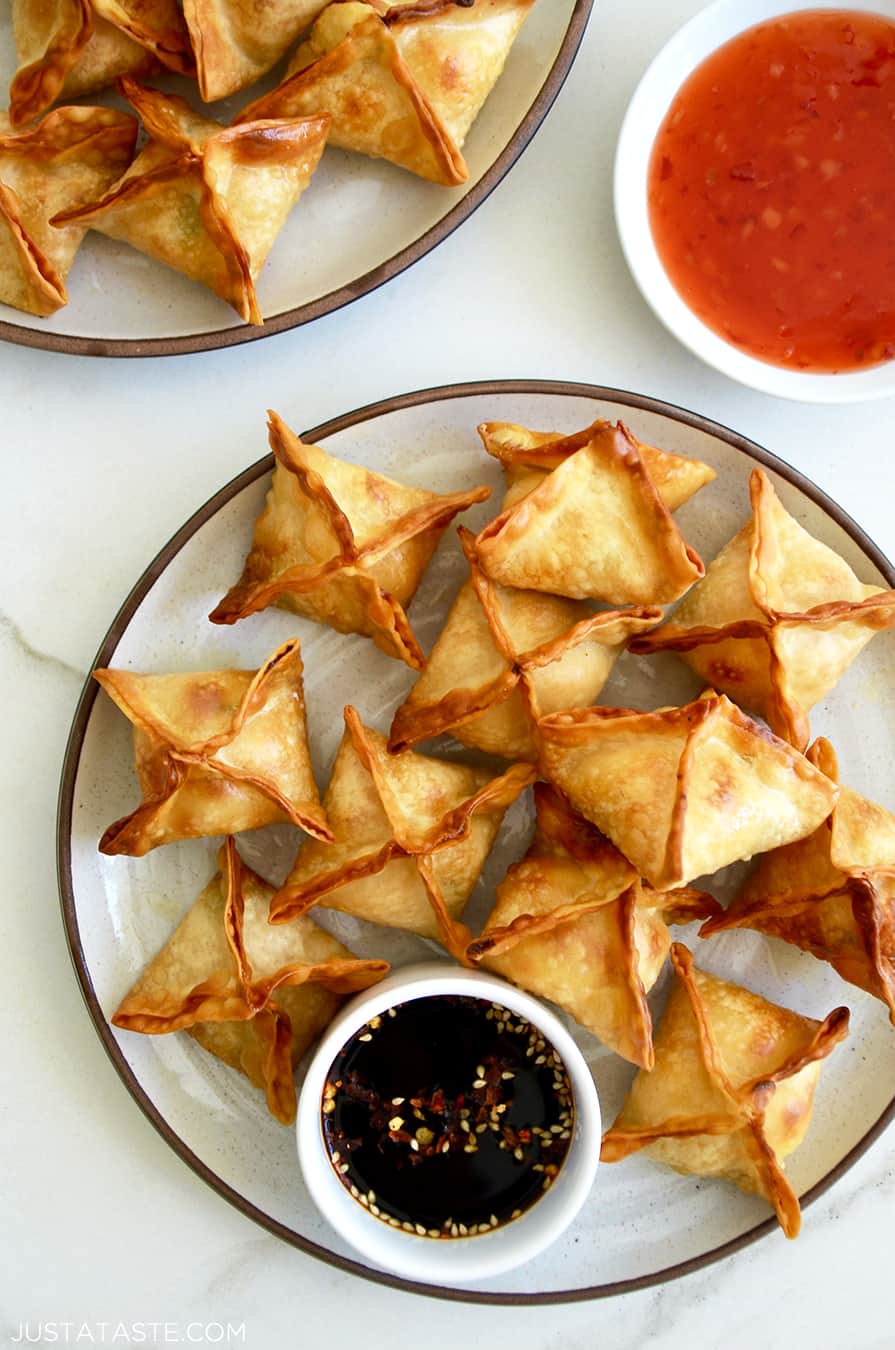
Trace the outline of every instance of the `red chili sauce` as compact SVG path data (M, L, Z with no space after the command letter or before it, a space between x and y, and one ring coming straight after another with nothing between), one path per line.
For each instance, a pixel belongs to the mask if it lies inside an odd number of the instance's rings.
M749 354L777 365L819 372L835 372L873 365L895 356L895 24L880 16L853 11L808 10L769 20L737 36L706 59L679 89L654 144L649 172L648 198L652 232L664 269L686 303L709 327Z

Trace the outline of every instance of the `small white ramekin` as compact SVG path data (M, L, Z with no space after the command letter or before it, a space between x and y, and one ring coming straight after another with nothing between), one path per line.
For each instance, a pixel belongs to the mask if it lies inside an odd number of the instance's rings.
M797 10L861 8L895 18L895 0L875 0L865 5L842 0L715 0L679 29L655 58L642 77L628 106L617 143L614 180L615 217L622 248L630 269L643 296L669 331L703 361L735 380L760 391L787 399L824 404L860 402L895 394L895 360L868 369L832 374L801 372L766 363L733 346L699 319L672 285L659 257L650 228L647 192L649 162L655 137L679 88L696 67L718 47L741 32L772 17Z
M300 1092L296 1126L299 1161L308 1190L323 1215L344 1240L372 1264L411 1280L460 1287L495 1276L534 1258L561 1234L579 1211L592 1186L599 1159L601 1131L600 1107L592 1076L583 1055L557 1017L538 1000L497 977L438 961L401 968L372 988L354 997L340 1012L325 1033L311 1061ZM329 1069L345 1042L371 1018L398 1004L436 995L459 995L497 1002L532 1023L561 1056L573 1088L574 1129L566 1159L551 1187L519 1218L488 1233L457 1239L431 1239L392 1228L362 1207L339 1180L328 1157L322 1127L322 1096Z

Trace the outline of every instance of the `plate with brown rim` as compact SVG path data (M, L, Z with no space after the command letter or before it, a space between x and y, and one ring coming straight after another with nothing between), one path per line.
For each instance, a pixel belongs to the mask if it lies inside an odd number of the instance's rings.
M328 147L307 192L286 223L256 284L264 325L245 325L226 303L196 283L118 241L88 232L68 279L69 303L47 320L0 305L0 338L14 343L80 355L149 356L181 354L231 346L295 328L331 312L372 291L416 262L461 225L494 189L526 148L549 110L573 64L594 0L541 0L533 8L511 50L504 70L463 146L470 179L455 189L430 183L384 162ZM243 94L209 107L209 115L228 124L240 109L283 76L281 68ZM0 85L8 86L17 65L9 9L0 14ZM196 85L171 75L149 81L197 102ZM125 104L115 96L99 95L80 102Z
M158 849L144 858L104 857L95 848L102 829L136 802L129 725L89 681L77 709L64 764L58 825L58 853L63 915L77 975L98 1034L127 1088L170 1146L223 1197L284 1241L354 1274L417 1292L491 1303L533 1303L602 1297L666 1281L758 1241L785 1242L764 1202L725 1183L678 1176L641 1155L598 1171L593 1193L572 1228L530 1268L461 1290L415 1285L363 1265L343 1246L310 1202L296 1165L293 1134L267 1115L260 1093L184 1035L146 1037L113 1030L107 1020L143 965L157 951L213 871L217 840L192 840ZM758 463L769 474L785 505L807 529L840 552L864 580L895 586L895 569L861 530L824 492L768 451L704 417L646 397L599 387L549 382L509 381L453 386L406 395L347 414L307 433L332 452L418 485L445 491L486 482L499 502L500 471L482 452L474 429L481 420L510 420L539 428L573 432L598 416L623 419L643 440L711 462L719 477L677 513L683 532L708 561L748 515L748 472ZM151 671L252 667L295 632L303 643L312 758L322 785L340 737L342 704L353 702L368 723L385 730L413 675L368 643L272 609L223 630L208 623L206 615L237 573L268 484L272 460L260 458L195 512L137 581L102 643L95 663ZM676 930L705 968L816 1018L844 1003L852 1010L852 1032L822 1073L809 1136L786 1166L811 1226L811 1202L851 1166L894 1116L895 1040L883 1004L840 980L828 966L773 940L737 931L703 942L688 928ZM812 713L812 731L829 737L837 749L844 783L893 807L890 766L895 756L895 639L883 634L868 646L838 686ZM625 654L601 697L602 703L649 708L690 698L700 687L690 671L671 655L643 659ZM424 648L431 647L465 567L452 531L436 554L409 614ZM511 808L465 915L474 932L487 914L494 887L526 848L533 814L525 798ZM434 954L426 941L323 910L320 919L362 956L384 956L396 966ZM612 1120L635 1070L566 1019L593 1069L606 1119ZM282 878L294 856L299 832L284 826L243 835L239 843L250 863L273 880ZM725 900L743 870L728 869L704 885ZM427 750L463 758L470 753L444 737ZM667 971L649 998L656 1018L667 992ZM466 524L479 527L494 509L486 503L467 514ZM259 412L258 449L264 448L263 415Z

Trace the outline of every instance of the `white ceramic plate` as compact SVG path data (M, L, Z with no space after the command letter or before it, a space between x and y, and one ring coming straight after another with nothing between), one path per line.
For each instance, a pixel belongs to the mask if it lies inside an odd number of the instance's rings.
M0 337L22 344L87 355L167 355L234 345L298 326L368 293L426 254L466 219L497 185L527 145L555 99L573 62L594 0L543 0L532 9L511 51L504 71L471 131L463 151L471 173L467 184L453 189L425 182L392 165L328 147L308 190L283 229L256 284L264 327L243 324L226 303L201 286L122 243L92 232L86 236L67 282L70 302L48 320L0 305ZM8 5L0 13L0 85L7 87L17 66ZM210 115L224 122L278 79L271 75L250 90L211 107ZM195 84L175 76L152 78L149 82L198 102ZM83 102L126 104L102 93Z
M95 847L103 828L137 802L129 724L90 682L76 714L63 777L59 830L63 909L76 966L98 1032L130 1091L176 1151L232 1203L290 1242L358 1274L403 1284L356 1262L312 1205L296 1165L293 1133L268 1116L260 1093L185 1036L145 1037L112 1029L106 1019L212 874L217 840L188 841L159 849L141 859L102 856ZM575 385L504 383L426 391L362 410L310 433L332 452L419 485L447 491L485 481L500 495L500 470L481 450L474 427L489 418L572 432L599 415L624 418L640 438L711 462L719 476L677 514L688 539L709 560L748 515L747 477L756 460L767 468L787 508L813 533L838 550L865 580L892 585L895 573L857 527L812 484L759 448L703 418L633 395ZM229 628L213 627L205 617L238 572L268 484L269 459L256 463L192 517L139 581L103 644L96 663L152 671L254 666L295 631L303 643L312 756L322 786L341 734L343 704L353 702L367 721L385 731L413 673L366 642L270 609ZM762 1234L784 1242L764 1203L724 1183L688 1180L640 1156L599 1170L592 1195L571 1229L530 1267L447 1296L511 1302L594 1296L662 1280L719 1257ZM844 1002L853 1010L852 1034L824 1069L808 1140L787 1167L797 1192L810 1199L852 1161L894 1112L895 1039L882 1004L841 981L826 964L756 934L737 931L703 943L692 928L676 930L706 967L817 1018ZM883 634L872 642L832 694L812 715L812 729L834 741L845 782L875 799L891 802L891 766L895 753L895 640ZM700 686L684 664L667 654L654 658L621 657L602 702L647 707L687 700ZM425 649L431 646L466 568L452 530L437 553L409 614ZM532 812L528 793L509 813L466 915L475 932L488 911L495 885L527 846ZM362 956L385 956L397 965L434 955L430 943L323 910L320 918ZM635 1070L565 1019L594 1069L605 1120L612 1121ZM290 826L242 835L247 860L273 879L283 878L300 837ZM467 525L479 526L496 505L468 512ZM721 873L710 888L726 899L732 878ZM666 997L667 973L650 999L656 1013ZM470 753L444 737L440 749L465 758ZM263 419L259 412L258 449L264 446Z
M832 375L787 370L756 359L725 341L694 314L673 286L660 261L649 224L647 190L649 160L654 140L676 92L695 68L718 47L741 32L771 17L803 9L865 9L895 18L895 0L872 0L868 5L844 0L717 0L687 22L662 49L645 72L631 100L621 130L616 153L614 188L616 221L623 250L636 283L656 314L674 336L705 362L735 380L763 392L792 400L831 404L866 401L895 394L895 362L891 361L871 369Z

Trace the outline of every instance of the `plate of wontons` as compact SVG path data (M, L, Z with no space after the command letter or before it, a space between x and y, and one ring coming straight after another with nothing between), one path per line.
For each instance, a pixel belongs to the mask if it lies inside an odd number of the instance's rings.
M313 1206L297 1170L292 1130L305 1053L345 997L399 966L434 954L497 973L556 1005L594 1072L607 1128L595 1189L573 1226L530 1268L442 1295L523 1303L596 1296L666 1280L756 1240L795 1238L806 1207L871 1143L894 1113L895 806L890 769L895 751L895 571L855 522L782 460L707 419L637 395L581 385L503 381L424 391L358 411L301 436L300 406L268 414L270 451L191 517L139 581L107 635L76 715L62 782L59 847L64 916L79 978L100 1037L128 1088L174 1150L235 1206L295 1246L359 1275L420 1289L357 1262Z
M593 0L273 0L262 9L239 0L97 0L15 0L0 22L0 79L9 89L7 105L0 103L0 339L79 354L160 355L219 348L295 327L350 302L396 275L439 243L481 203L521 154L560 90L583 35Z

